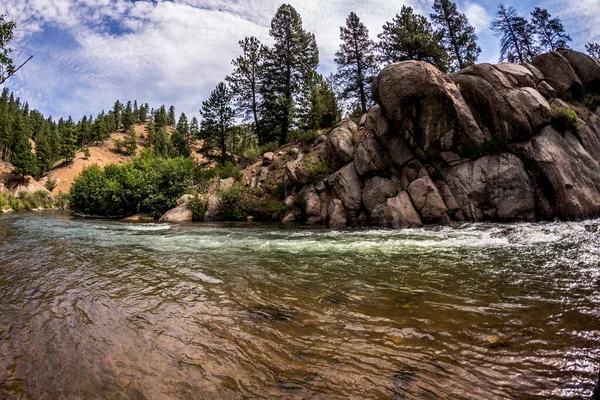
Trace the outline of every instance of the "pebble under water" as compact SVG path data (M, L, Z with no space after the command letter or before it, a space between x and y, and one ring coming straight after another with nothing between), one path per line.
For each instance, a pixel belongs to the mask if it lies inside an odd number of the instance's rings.
M0 215L0 398L131 399L245 398L476 399L579 399L591 395L600 365L600 221L528 224L469 224L413 230L332 230L272 225L142 224L76 219L60 213Z

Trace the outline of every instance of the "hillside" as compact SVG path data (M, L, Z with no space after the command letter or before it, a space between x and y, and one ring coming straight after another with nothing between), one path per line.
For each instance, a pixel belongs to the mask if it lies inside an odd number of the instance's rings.
M54 195L68 192L77 176L85 169L93 165L104 167L110 164L124 164L132 160L130 156L118 153L113 140L122 140L128 135L124 132L119 132L113 132L108 139L101 144L90 146L90 157L85 157L83 151L77 152L74 160L68 163L61 162L56 164L51 171L38 181L28 178L24 184L14 177L12 173L12 165L7 162L0 162L0 189L4 188L14 193L24 190L29 192L33 192L37 190L45 190L46 183L51 179L55 180L57 184L51 193ZM135 129L137 138L138 152L143 150L148 144L148 139L145 135L145 124L136 124ZM199 148L199 143L195 143L191 146L193 155L197 162L204 162L203 158L197 151ZM172 134L173 129L169 127L167 131ZM36 149L32 141L32 150Z

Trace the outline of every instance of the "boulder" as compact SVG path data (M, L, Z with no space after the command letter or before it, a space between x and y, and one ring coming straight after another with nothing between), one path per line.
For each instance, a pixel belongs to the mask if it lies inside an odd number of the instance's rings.
M188 194L189 195L185 195L178 199L177 203L177 207L170 210L162 216L159 220L159 222L164 223L176 223L193 222L193 213L191 209L188 204L189 200L190 200L194 197Z
M461 94L469 106L473 116L480 126L486 129L486 139L491 139L492 134L499 135L505 140L509 142L529 139L540 125L549 122L550 118L547 101L537 90L531 87L521 87L513 85L509 78L500 79L501 73L490 66L482 68L486 65L476 65L449 76L460 88ZM490 70L494 71L494 79L489 78Z
M358 174L361 176L368 172L379 170L385 167L385 163L383 157L383 149L378 141L372 132L367 132L361 139L356 148L354 155L354 163Z
M532 64L544 75L545 79L556 91L561 98L566 99L572 98L579 101L583 98L584 88L580 78L564 56L556 52L538 55L534 58Z
M268 152L263 155L263 160L262 162L263 166L269 166L273 162L275 158L275 154L272 152Z
M543 200L538 198L538 202L547 201L552 209L552 215L564 219L577 219L593 217L600 215L600 166L596 158L592 157L584 148L578 139L571 132L558 133L549 125L538 135L528 142L512 146L511 148L521 159L525 160L542 187Z
M388 198L394 197L399 193L399 188L397 184L388 179L378 177L374 177L368 180L367 180L364 188L362 192L362 199L365 206L369 213L372 213L374 209L378 206L386 204Z
M218 220L221 213L221 205L219 197L215 195L210 195L207 200L207 211L205 212L204 219L205 222L212 222Z
M596 93L600 92L600 65L592 58L586 54L568 49L560 49L556 52L564 57L571 66L581 81L586 92Z
M423 225L420 217L413 205L407 192L403 191L396 196L392 198L387 199L386 206L387 204L387 212L389 216L389 225L394 228L400 228L419 227Z
M489 219L505 221L516 220L532 220L535 216L535 199L533 185L525 169L523 162L513 154L507 153L503 153L484 157L471 162L465 163L444 171L444 178L447 183L456 203L462 211L462 217L472 221L478 221ZM451 208L457 208L453 203ZM447 193L445 197L450 197Z
M353 210L357 211L361 208L362 198L362 186L355 168L354 163L350 163L330 176L328 180L328 183L347 210Z
M320 220L321 212L321 201L314 186L315 185L307 185L300 191L298 195L302 199L303 211L307 218L319 217Z
M341 200L337 199L333 199L329 202L328 209L329 221L329 226L334 227L345 227L347 224L347 220L346 211Z
M352 160L354 156L353 133L344 126L337 126L328 137L326 145L326 151L328 164L332 169L336 169L346 164Z
M425 176L416 180L409 185L407 190L414 206L421 216L422 221L428 223L438 223L446 213L448 210L438 190L429 176Z
M155 221L155 219L152 215L145 213L140 213L133 215L126 218L122 219L123 222L146 222Z
M406 61L385 67L376 78L373 87L374 97L386 116L391 120L398 132L413 149L418 148L430 155L434 155L441 151L447 151L470 143L483 144L485 138L474 119L457 86L446 78L443 74L430 64L417 61Z
M387 118L383 113L379 105L374 105L369 111L367 115L366 124L365 124L368 130L374 133L377 137L381 137L387 134L390 128L389 122Z

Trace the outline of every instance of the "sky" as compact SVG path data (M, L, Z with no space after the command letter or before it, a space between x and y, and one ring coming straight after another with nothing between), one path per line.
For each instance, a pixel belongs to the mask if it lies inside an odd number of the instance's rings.
M153 107L174 105L178 114L185 111L189 118L197 116L201 104L220 81L232 71L231 60L240 54L238 42L247 36L255 36L269 46L272 42L269 36L270 21L283 0L155 0L151 1L111 0L0 0L0 13L18 21L17 39L13 44L17 61L23 61L32 54L34 58L5 84L30 106L56 118L72 116L76 119L110 109L117 98L123 101L136 99ZM369 29L371 38L376 40L385 22L393 19L403 5L412 6L419 14L430 15L433 0L287 0L301 15L305 28L315 34L320 54L319 73L335 72L334 55L340 44L339 31L350 11L355 11ZM572 40L571 47L583 51L584 44L591 41L600 42L600 0L507 0L503 4L515 7L521 14L528 15L534 7L547 8L553 16L560 16ZM498 62L499 41L489 29L500 0L457 0L458 11L465 13L476 30L482 52L478 62Z

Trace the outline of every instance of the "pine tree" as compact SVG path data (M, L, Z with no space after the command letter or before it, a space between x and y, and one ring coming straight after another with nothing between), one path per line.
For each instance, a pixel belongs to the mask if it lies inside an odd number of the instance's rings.
M133 113L131 101L128 101L128 102L122 113L122 121L123 127L128 128L135 123L134 115Z
M466 16L458 12L456 4L450 0L435 0L433 6L434 13L430 15L433 22L438 25L443 38L443 42L447 52L450 56L451 60L451 70L459 70L475 64L482 49L477 44L477 36L474 28L469 22Z
M585 45L585 48L587 52L590 56L595 58L600 59L600 44L592 42L590 42Z
M122 125L121 117L123 105L122 104L118 99L114 104L112 112L112 123L108 128L112 131L116 131L120 129Z
M59 120L59 129L61 136L61 140L60 157L64 159L67 163L73 160L76 154L77 144L77 129L71 117L67 121Z
M358 101L360 104L362 114L366 113L371 102L371 83L373 76L377 73L378 67L376 57L376 43L370 39L368 30L353 11L347 18L345 27L340 27L340 36L342 43L338 51L335 56L335 61L337 65L337 72L336 77L343 86L342 98L351 99Z
M565 31L560 18L551 18L551 16L547 10L536 7L532 13L532 25L535 33L542 47L546 51L554 51L560 48L568 48L567 42L572 41L570 37Z
M512 7L506 8L502 4L498 6L496 17L489 28L494 31L494 35L501 38L501 47L500 62L506 61L523 63L531 61L537 52L534 43L534 30L532 25L524 18L518 15L516 10Z
M258 139L259 145L265 144L261 129L260 111L262 100L260 95L262 84L263 65L268 49L260 43L258 39L254 37L247 37L238 43L242 49L242 55L232 61L234 68L233 73L225 79L230 85L235 97L237 106L244 114L246 121L252 120L254 124L254 131Z
M199 130L199 125L198 121L196 117L193 117L190 124L189 131L189 135L191 139L191 140L195 140L199 138L200 128Z
M168 126L173 127L175 127L176 121L175 113L175 109L173 105L171 105L168 112L168 118L167 120Z
M269 51L266 58L264 68L264 76L263 97L265 101L265 112L273 128L279 131L279 144L287 143L287 135L294 123L295 104L299 99L312 76L316 72L319 62L318 50L314 34L304 30L301 17L291 5L283 4L278 10L271 22L270 34L274 41L274 45Z
M165 106L163 105L162 105L159 110L156 111L154 115L154 123L158 129L159 126L160 127L167 127L168 123L168 118Z
M24 130L21 129L16 132L16 141L11 159L14 168L13 173L17 175L21 175L23 178L27 175L37 175L37 161L35 156L32 151L28 136ZM18 116L16 127L21 127L24 125L23 116Z
M219 154L218 158L221 164L225 165L228 160L228 140L232 132L232 128L235 118L235 112L232 105L233 99L233 94L222 81L217 86L206 101L203 102L200 112L202 117L201 128L201 137L204 142L204 151L209 157L214 150Z
M133 109L133 113L134 123L139 123L141 122L139 116L139 109L138 105L137 100L134 100Z
M305 112L302 119L302 128L306 130L316 130L333 127L339 121L341 114L336 97L329 83L319 74L315 74L309 85L309 92L306 98Z
M135 131L135 127L132 123L128 129L128 133L124 140L124 143L123 143L125 150L129 155L133 156L136 154L137 148L137 136Z
M169 139L169 135L165 126L156 126L155 131L151 137L150 142L156 154L157 154L163 157L169 157L172 153L172 147Z
M189 126L187 117L185 113L181 113L176 127L176 131L177 131L184 137L186 141L189 141L190 137L189 136Z
M435 66L439 69L444 72L448 70L448 62L449 56L444 47L440 44L442 40L442 34L434 31L430 22L424 16L414 13L412 7L402 6L400 14L395 16L392 22L387 22L383 27L383 32L377 36L380 40L379 46L381 54L380 58L385 63L394 63L409 60L415 60L427 62Z
M36 149L35 153L39 175L42 176L53 167L53 158L52 151L49 140L47 132L43 131L38 135L36 142Z

